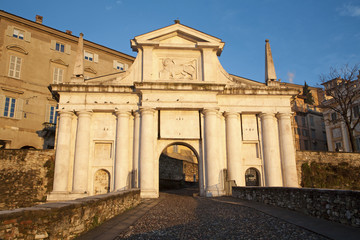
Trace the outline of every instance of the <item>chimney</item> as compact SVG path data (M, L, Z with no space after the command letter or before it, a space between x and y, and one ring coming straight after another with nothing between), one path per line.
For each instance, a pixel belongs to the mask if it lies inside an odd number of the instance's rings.
M72 31L68 30L67 29L65 33L71 35L72 35Z
M36 20L35 18L36 22L37 23L42 24L43 18L43 16L37 15L36 16Z

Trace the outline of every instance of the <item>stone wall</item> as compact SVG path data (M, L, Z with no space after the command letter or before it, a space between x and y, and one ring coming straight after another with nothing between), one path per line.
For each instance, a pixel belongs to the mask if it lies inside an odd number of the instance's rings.
M93 196L66 202L52 203L48 203L31 207L5 211L0 211L0 239L72 239L99 225L105 221L139 204L140 202L140 189L126 191L114 192L107 194Z
M24 150L26 149L16 150L2 149L0 152L0 210L10 209L33 206L41 202L46 202L46 195L52 190L54 170L54 164L55 154L54 150Z
M299 185L303 187L314 188L346 189L353 190L360 190L360 182L358 181L360 174L360 153L329 152L301 151L297 151L296 154L297 169L298 175Z
M351 225L356 227L360 227L360 191L334 190L317 189L295 188L269 187L232 187L232 196L237 198L259 202L300 212L313 216L340 223Z

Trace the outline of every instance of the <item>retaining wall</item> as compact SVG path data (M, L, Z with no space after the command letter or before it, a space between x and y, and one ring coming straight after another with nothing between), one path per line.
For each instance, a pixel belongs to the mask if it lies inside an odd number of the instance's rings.
M27 150L23 149L19 150L1 149L0 152L0 210L12 209L16 208L33 206L41 202L45 202L47 194L52 190L54 170L55 154L55 150Z
M140 189L126 191L114 192L108 194L92 196L71 201L54 203L48 203L27 208L23 208L12 210L0 211L0 239L72 239L99 225L105 221L139 204L140 202Z
M319 189L297 188L269 187L232 187L232 196L237 198L259 202L300 212L320 218L353 226L360 227L360 191L338 190Z

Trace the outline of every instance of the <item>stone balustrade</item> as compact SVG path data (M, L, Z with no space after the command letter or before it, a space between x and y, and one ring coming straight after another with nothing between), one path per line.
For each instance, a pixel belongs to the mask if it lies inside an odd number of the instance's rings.
M140 202L140 190L136 189L137 190L120 191L102 195L98 195L79 199L65 202L60 202L48 203L27 208L23 208L12 210L0 211L0 239L72 239L110 219L115 216L139 204Z
M255 201L304 213L305 214L328 220L345 224L357 227L360 227L360 191L338 190L320 189L298 188L268 187L232 187L232 196L238 198L245 200Z

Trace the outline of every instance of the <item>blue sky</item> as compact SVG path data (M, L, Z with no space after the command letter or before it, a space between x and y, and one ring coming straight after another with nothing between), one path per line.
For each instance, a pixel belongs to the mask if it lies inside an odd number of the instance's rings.
M269 39L275 64L277 76L284 82L292 82L298 84L303 84L305 80L310 86L317 86L319 82L319 75L328 72L331 66L340 66L347 63L351 64L360 63L360 0L300 0L181 0L177 1L165 0L140 0L136 1L126 0L70 0L57 1L43 0L0 0L0 9L27 19L34 20L36 14L43 16L43 24L64 31L68 29L78 36L81 31L86 39L106 46L133 56L137 54L131 50L129 40L138 35L173 24L173 19L179 19L181 23L222 39L225 43L225 47L220 59L223 66L229 73L262 82L264 81L265 49L265 39Z

